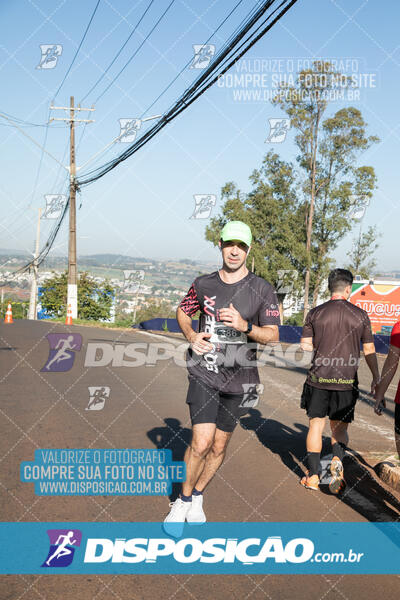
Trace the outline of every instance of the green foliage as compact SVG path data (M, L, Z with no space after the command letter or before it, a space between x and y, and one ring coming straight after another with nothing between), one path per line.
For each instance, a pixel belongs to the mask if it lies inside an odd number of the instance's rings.
M162 329L164 332L168 332L169 331L168 328L167 320L166 319L162 325Z
M86 272L78 274L78 318L89 320L98 321L104 319L109 319L114 289L107 281L99 283ZM66 315L67 303L67 271L60 274L54 273L53 277L47 280L43 287L43 292L41 298L41 304L48 314L54 317L60 317Z
M240 220L248 224L252 230L253 240L247 262L250 266L254 257L255 273L276 285L281 278L279 270L297 271L303 268L305 254L304 249L305 233L299 222L304 221L304 215L296 193L296 180L292 166L279 158L277 154L268 151L259 170L254 170L250 178L253 188L248 194L244 194L231 182L222 187L222 198L224 202L221 215L211 219L210 224L206 229L206 238L217 246L221 229L229 220ZM291 277L294 292L301 286L301 277Z
M376 226L370 226L363 235L360 227L359 235L354 239L351 251L346 254L350 258L350 263L346 266L354 275L359 275L364 279L368 279L372 276L372 272L376 266L376 262L373 258L374 254L379 246L377 239L382 235L379 234Z
M221 228L229 220L241 220L251 227L254 239L248 259L248 267L254 262L256 273L276 285L281 278L277 271L298 271L298 278L282 282L285 288L292 283L294 292L301 292L305 286L307 299L311 290L315 306L321 286L333 265L330 255L354 225L349 212L371 197L376 186L374 167L357 165L357 160L378 138L366 134L367 126L359 109L352 107L341 108L332 115L326 116L330 91L335 89L335 80L339 75L328 62L315 61L312 69L299 72L295 86L282 86L273 101L290 119L298 151L296 162L285 162L273 151L267 153L260 168L251 174L252 191L244 195L233 182L225 183L221 195L224 202L220 215L212 219L206 230L206 239L217 245ZM277 291L281 303L284 296Z
M302 326L304 321L303 314L302 312L298 312L285 319L284 320L284 324L287 325L298 326Z
M148 320L155 318L175 318L175 311L171 307L170 303L163 301L159 303L155 301L151 301L148 305L137 312L136 317L135 324Z
M341 108L331 116L324 119L329 100L329 93L335 89L335 81L339 75L329 62L315 61L312 69L301 71L298 75L296 86L282 86L272 102L281 108L291 120L291 127L296 131L295 142L299 151L296 171L299 182L298 192L300 201L303 207L304 221L298 224L303 228L309 225L308 237L311 249L307 253L304 267L311 273L311 286L314 290L314 304L323 277L325 277L330 267L329 253L336 248L339 242L354 225L349 216L350 209L355 207L365 197L371 198L376 185L376 176L372 166L357 166L357 159L373 144L380 140L375 136L368 136L366 132L367 126L359 109L352 107Z
M24 302L16 301L5 299L2 306L0 302L0 320L4 321L8 305L8 303L12 303L11 304L13 319L26 319L28 314L29 305L28 301Z

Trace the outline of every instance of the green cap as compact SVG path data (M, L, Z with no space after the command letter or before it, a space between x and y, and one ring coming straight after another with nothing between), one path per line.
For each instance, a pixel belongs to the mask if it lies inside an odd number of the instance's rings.
M223 241L238 240L242 241L248 246L250 246L252 241L252 234L249 226L244 223L240 221L230 221L225 225L221 231L221 238Z

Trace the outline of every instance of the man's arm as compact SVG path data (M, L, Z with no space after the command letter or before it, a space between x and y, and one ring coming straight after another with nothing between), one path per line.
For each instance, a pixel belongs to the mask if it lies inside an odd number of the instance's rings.
M183 334L190 344L194 338L196 334L192 327L192 318L189 316L178 306L176 313L176 317L180 328Z
M367 343L363 343L363 352L368 366L371 372L372 376L371 389L371 393L374 394L376 386L379 380L379 371L376 353L375 346L373 342L369 342Z
M279 341L279 330L277 325L269 325L259 326L253 325L251 332L247 334L251 340L261 344L265 344ZM224 324L244 333L247 331L248 326L248 322L242 318L239 312L234 307L231 302L229 308L224 308L220 309L220 316Z
M279 342L279 329L277 325L271 325L259 326L253 325L251 332L247 335L251 340L264 345L271 342ZM246 331L247 329L247 321L246 323Z
M388 354L383 367L381 377L376 388L375 399L375 405L374 410L378 415L382 414L382 408L386 407L384 396L394 376L398 366L400 355L400 348L390 344Z
M192 325L192 318L188 315L178 306L176 314L178 324L182 332L187 340L191 345L196 354L203 354L212 350L214 346L204 338L211 337L211 333L202 332L198 333L193 330Z
M304 351L308 352L312 352L314 348L313 347L313 338L311 337L301 337L300 344L301 349Z

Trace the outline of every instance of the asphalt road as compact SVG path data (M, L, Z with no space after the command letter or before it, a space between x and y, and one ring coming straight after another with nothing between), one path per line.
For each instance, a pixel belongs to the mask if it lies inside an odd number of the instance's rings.
M35 448L173 448L174 460L181 460L190 436L190 423L185 402L187 383L186 370L173 358L142 366L120 366L125 345L131 343L179 343L179 339L152 337L145 333L34 322L15 321L13 325L0 325L2 399L1 403L0 474L1 514L4 521L160 521L167 513L169 499L165 497L35 497L33 484L19 482L19 462L33 459ZM355 423L351 426L350 446L356 454L345 463L348 490L342 499L331 495L324 490L314 493L303 489L298 483L303 467L307 418L298 405L306 367L285 362L289 356L285 347L270 364L259 370L265 388L259 405L243 418L232 439L226 460L205 493L205 510L209 521L309 521L332 522L394 521L400 518L400 499L377 479L371 467L371 452L386 454L394 451L393 432L393 403L389 402L387 413L380 418L375 416L365 393L357 404ZM102 576L4 575L0 577L0 600L32 599L89 600L128 599L178 600L214 598L324 600L385 597L391 599L399 596L400 582L399 576L303 575L279 576L265 575L191 575L106 575ZM46 334L66 331L82 335L82 349L76 352L73 367L67 372L41 372L50 354ZM105 344L109 350L114 347L115 363L104 367L84 366L88 342ZM101 410L88 410L90 386L109 386L110 393ZM361 391L366 392L371 381L364 361L359 370ZM325 438L323 455L329 453L329 442ZM391 385L389 397L393 398L395 388Z

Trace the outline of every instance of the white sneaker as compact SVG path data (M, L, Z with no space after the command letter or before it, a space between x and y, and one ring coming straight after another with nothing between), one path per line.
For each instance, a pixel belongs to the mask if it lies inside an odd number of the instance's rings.
M188 523L195 523L200 524L206 522L206 516L202 507L203 503L203 494L199 495L192 495L192 499L191 506L186 516Z
M187 514L191 507L192 502L186 502L182 501L182 499L178 497L174 502L168 505L172 508L164 520L163 528L166 533L175 537L179 537L182 533Z

